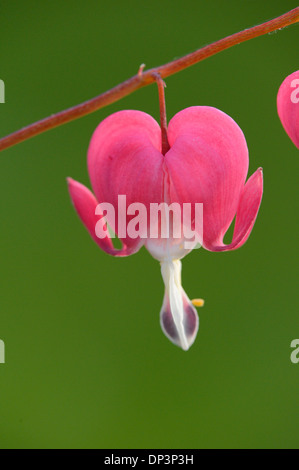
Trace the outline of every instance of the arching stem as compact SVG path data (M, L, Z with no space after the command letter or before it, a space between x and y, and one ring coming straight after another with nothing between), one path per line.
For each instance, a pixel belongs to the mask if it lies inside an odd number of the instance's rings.
M71 121L89 114L110 104L115 102L141 88L151 84L155 81L152 73L157 73L164 78L179 72L203 60L229 48L235 45L299 22L299 6L292 10L278 17L264 23L226 37L173 61L155 68L143 72L144 64L139 68L138 74L134 76L105 92L85 102L63 111L59 112L27 126L7 136L0 139L0 151L4 150L30 138Z

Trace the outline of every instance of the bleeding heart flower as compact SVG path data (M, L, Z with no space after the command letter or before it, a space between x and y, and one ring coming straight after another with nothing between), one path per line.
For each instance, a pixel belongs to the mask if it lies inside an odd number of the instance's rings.
M277 99L277 108L279 117L284 128L286 132L297 148L299 148L299 71L296 71L288 76L283 82L280 87L278 92Z
M104 120L95 131L88 150L88 170L95 196L83 185L69 178L68 182L71 199L78 214L91 236L104 252L116 256L125 256L137 252L143 244L160 263L165 287L165 295L160 315L162 330L171 341L186 350L193 344L198 330L198 318L194 305L199 306L203 303L200 299L190 302L181 285L181 259L191 250L184 245L184 236L179 240L171 236L167 240L160 238L135 238L119 233L123 218L118 207L118 195L126 195L125 209L137 202L142 203L149 211L151 203L180 203L203 204L203 233L198 235L204 248L211 251L223 251L236 249L243 245L249 236L258 213L263 191L263 178L261 167L245 182L248 170L248 151L244 135L233 119L216 108L202 106L184 109L172 118L168 127L169 150L162 153L161 130L156 121L146 113L130 110L117 112ZM123 249L115 250L107 229L104 238L98 238L95 228L99 222L105 227L105 220L101 211L102 203L109 202L116 210L115 232L123 243ZM223 238L236 215L236 219L232 242L228 245L223 244Z

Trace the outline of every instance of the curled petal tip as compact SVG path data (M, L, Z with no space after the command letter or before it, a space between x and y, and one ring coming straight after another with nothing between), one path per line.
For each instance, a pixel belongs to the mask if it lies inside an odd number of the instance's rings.
M97 238L95 230L96 225L98 221L98 217L96 215L96 208L98 204L96 199L89 189L82 184L68 177L67 182L71 200L77 213L79 217L94 240L104 251L111 250L113 246L107 231L107 237L103 239Z
M236 215L235 225L232 242L226 246L223 242L217 244L212 243L206 247L211 251L225 251L234 250L242 246L247 240L253 228L261 203L263 191L263 173L262 168L258 168L251 176L246 183L242 190Z
M127 256L136 252L140 248L140 244L136 243L128 247L124 243L122 249L118 249L114 248L112 241L110 237L105 218L102 211L101 211L97 200L90 190L82 184L68 177L67 180L71 200L78 215L81 220L93 239L103 251L104 251L108 254L115 256ZM100 232L105 234L103 237L98 237L96 227L101 228Z
M69 192L71 192L72 188L73 187L77 185L81 185L77 181L70 177L66 177L66 181L69 189Z

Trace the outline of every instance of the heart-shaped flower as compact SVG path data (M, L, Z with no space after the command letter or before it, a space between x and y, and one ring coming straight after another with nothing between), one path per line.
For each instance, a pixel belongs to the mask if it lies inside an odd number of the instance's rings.
M117 256L125 256L137 252L143 245L160 262L165 288L165 294L160 316L162 329L168 338L186 351L194 341L198 328L197 312L181 286L181 260L199 241L204 248L211 251L222 251L238 249L248 239L258 213L263 191L263 178L261 167L246 181L248 169L248 150L244 135L234 120L216 108L201 106L186 108L171 118L168 128L168 140L170 148L163 156L161 149L161 129L155 120L146 113L130 110L117 112L104 120L94 132L88 151L88 170L94 194L83 185L69 178L68 182L71 199L78 214L91 236L105 253ZM164 238L161 234L163 217L153 220L147 218L153 207L164 203L168 207L173 204L182 209L189 207L190 228L196 235L192 243L183 230L178 231L179 235L175 236L175 223ZM119 250L114 248L106 222L113 228L124 246ZM223 242L224 236L233 220L236 216L232 242L226 246ZM202 224L197 225L195 209L202 204ZM183 221L182 212L175 221ZM169 220L176 219L173 212ZM138 211L138 225L135 219ZM140 225L144 228L141 234ZM200 305L201 301L193 303Z

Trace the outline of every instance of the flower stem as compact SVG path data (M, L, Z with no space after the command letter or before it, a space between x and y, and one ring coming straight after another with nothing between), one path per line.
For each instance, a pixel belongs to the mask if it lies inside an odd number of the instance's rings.
M233 46L254 38L271 32L292 24L299 22L299 7L296 8L272 20L237 33L217 41L185 56L150 70L143 72L143 64L136 75L100 95L89 100L83 103L52 115L37 122L29 125L1 139L0 140L0 151L10 147L46 131L66 123L84 116L115 102L137 90L156 81L155 74L159 74L161 78L165 78Z
M161 137L162 147L162 154L164 155L169 151L170 147L168 140L167 131L167 120L166 113L165 94L164 89L166 86L165 82L163 80L159 74L155 73L153 73L153 77L154 76L157 83L158 89L159 98L160 116Z

